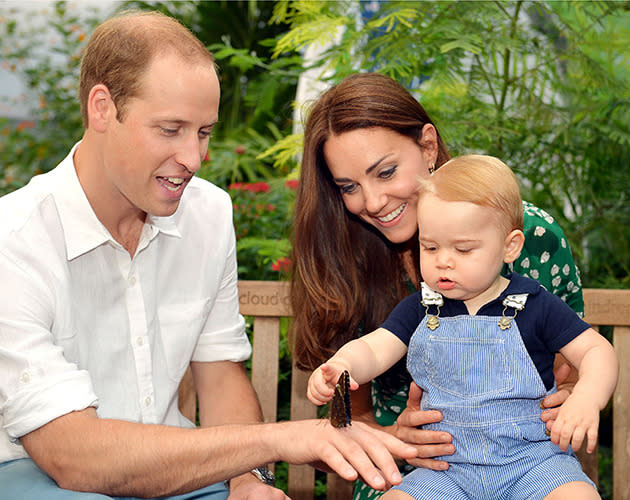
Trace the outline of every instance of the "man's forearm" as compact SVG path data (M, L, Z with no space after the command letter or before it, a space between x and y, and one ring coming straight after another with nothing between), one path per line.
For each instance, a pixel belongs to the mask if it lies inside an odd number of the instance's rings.
M21 441L32 458L64 489L97 492L114 496L162 496L187 492L246 472L257 466L274 460L273 451L260 439L262 429L252 426L225 426L201 429L183 429L164 426L141 424L97 418L93 408L66 415L23 437Z

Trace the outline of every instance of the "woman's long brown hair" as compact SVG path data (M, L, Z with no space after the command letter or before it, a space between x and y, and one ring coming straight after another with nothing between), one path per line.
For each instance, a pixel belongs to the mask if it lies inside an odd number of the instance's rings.
M359 326L367 332L377 327L408 292L405 272L401 257L403 251L411 249L419 277L418 244L416 237L404 244L393 244L376 229L362 222L346 210L339 189L333 181L323 154L324 145L329 136L364 128L381 127L393 130L418 142L424 125L432 122L424 109L406 89L390 78L376 73L354 74L325 92L311 109L304 132L304 147L300 179L295 206L292 259L294 263L291 290L291 300L294 316L291 333L293 355L298 367L311 370L328 359L341 345L358 336ZM438 132L438 146L437 167L449 159L448 152Z

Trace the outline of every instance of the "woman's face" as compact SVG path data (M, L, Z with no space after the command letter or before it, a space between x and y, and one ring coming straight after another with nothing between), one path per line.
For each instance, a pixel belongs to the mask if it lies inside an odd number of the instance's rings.
M329 137L324 146L324 157L334 181L339 188L347 210L376 228L389 240L395 243L402 243L414 238L417 227L417 178L429 175L429 169L437 158L437 141L434 127L429 124L424 126L421 141L422 147L414 140L389 129L379 127L359 129Z

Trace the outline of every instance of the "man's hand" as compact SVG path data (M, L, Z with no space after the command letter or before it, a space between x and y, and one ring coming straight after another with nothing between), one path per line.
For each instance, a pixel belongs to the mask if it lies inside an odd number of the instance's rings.
M340 429L334 428L328 420L315 420L291 421L269 425L268 430L265 434L267 444L273 448L278 460L282 459L291 463L300 464L307 463L327 472L334 471L347 481L352 481L361 476L364 482L375 489L383 490L394 484L399 484L402 479L392 455L407 459L416 457L416 449L406 444L387 433L373 429L367 425L360 422L353 422L351 426Z

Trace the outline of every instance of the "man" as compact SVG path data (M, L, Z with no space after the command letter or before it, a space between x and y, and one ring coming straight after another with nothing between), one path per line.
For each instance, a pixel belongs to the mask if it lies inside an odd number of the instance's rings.
M348 480L361 475L377 489L400 480L390 453L406 458L416 455L414 449L384 434L359 425L340 431L321 421L262 424L258 401L241 363L252 352L238 310L236 259L230 200L225 192L193 176L207 151L209 136L217 121L220 90L213 59L198 39L173 19L156 13L131 13L108 20L95 30L83 54L79 94L86 133L56 169L33 179L28 186L0 199L0 275L0 497L29 499L133 497L160 497L194 492L194 498L225 498L229 495L223 481L230 479L230 498L286 498L283 492L261 482L249 471L270 462L325 463ZM190 361L199 399L199 430L177 410L177 387Z

